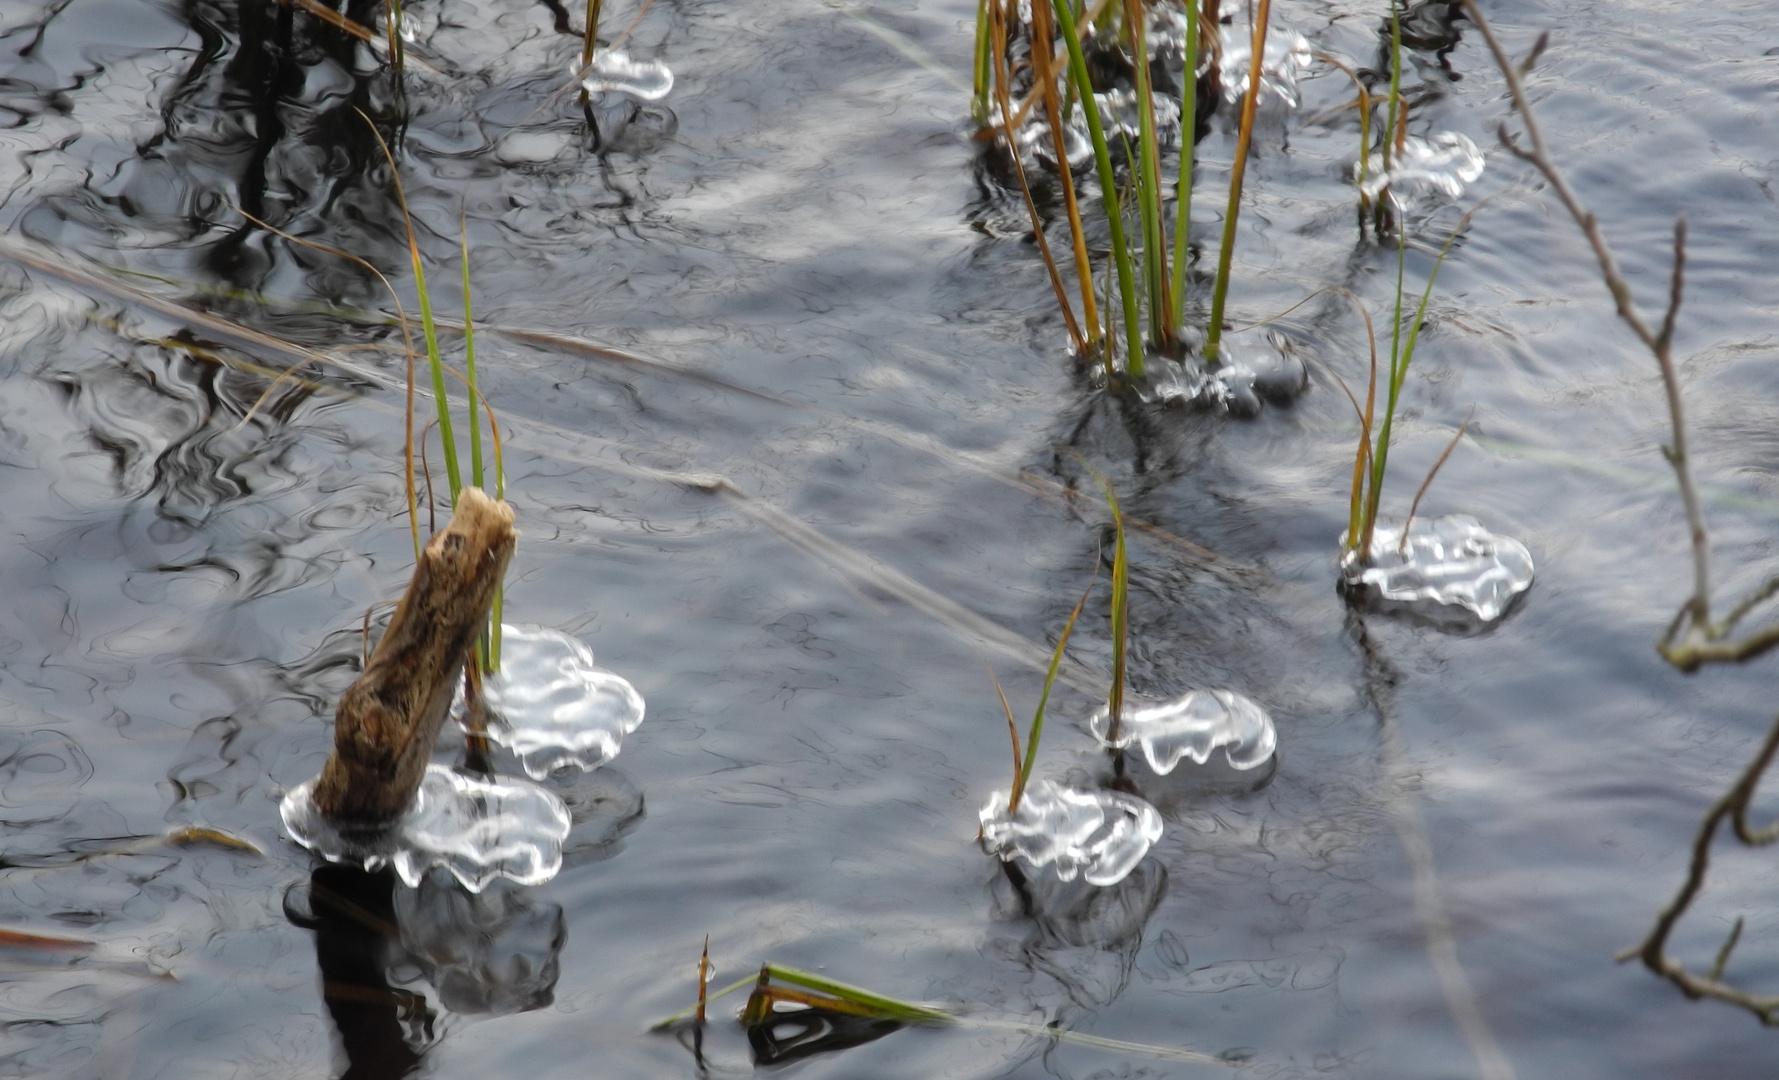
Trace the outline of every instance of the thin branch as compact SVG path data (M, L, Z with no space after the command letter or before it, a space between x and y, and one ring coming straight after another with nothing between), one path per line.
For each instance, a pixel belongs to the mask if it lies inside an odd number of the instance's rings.
M1620 963L1637 957L1652 971L1672 981L1688 998L1713 998L1747 1009L1768 1026L1779 1026L1779 997L1758 997L1718 980L1739 932L1721 949L1711 976L1699 976L1689 971L1682 962L1667 955L1666 946L1673 930L1703 887L1710 864L1712 843L1721 824L1728 817L1742 842L1756 846L1779 839L1779 831L1771 835L1750 833L1745 826L1748 807L1765 772L1779 748L1779 718L1775 719L1761 748L1732 787L1709 810L1695 834L1687 877L1673 900L1660 913L1645 941L1619 954Z
M1466 15L1483 37L1504 79L1530 145L1525 148L1501 126L1500 140L1509 151L1537 169L1586 236L1619 315L1656 358L1669 406L1673 442L1666 452L1677 478L1689 528L1694 568L1693 594L1688 603L1691 616L1687 626L1688 645L1703 635L1710 622L1709 540L1690 464L1679 381L1671 350L1671 339L1683 287L1685 219L1677 220L1670 297L1660 334L1653 332L1636 308L1632 292L1593 214L1580 200L1550 156L1520 76L1543 49L1543 39L1522 66L1511 61L1475 0L1462 0ZM1670 652L1670 641L1664 640L1660 648L1669 661L1679 663Z

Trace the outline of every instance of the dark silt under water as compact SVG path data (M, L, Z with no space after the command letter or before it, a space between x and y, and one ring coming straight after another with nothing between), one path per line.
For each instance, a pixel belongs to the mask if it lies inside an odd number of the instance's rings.
M365 607L398 594L410 569L399 394L343 374L318 391L272 381L165 341L216 342L204 328L7 261L0 287L0 928L99 943L81 959L0 951L0 1077L444 1077L735 1076L759 1067L726 999L701 1038L645 1030L692 1000L705 935L722 985L768 960L988 1017L1222 1055L1216 1066L1060 1044L1003 1028L837 1028L831 1043L776 1066L805 1078L1206 1076L1460 1078L1480 1069L1429 957L1406 837L1424 836L1464 980L1518 1078L1771 1077L1779 1036L1735 1008L1689 1001L1639 966L1614 964L1678 887L1695 823L1746 760L1772 717L1774 662L1681 676L1652 647L1689 588L1685 527L1660 451L1667 419L1653 363L1614 317L1583 240L1529 169L1495 147L1503 85L1468 24L1414 54L1417 129L1462 131L1490 150L1484 178L1423 226L1434 237L1491 194L1442 272L1402 412L1388 504L1398 515L1460 421L1477 417L1422 509L1470 514L1532 548L1539 579L1499 626L1475 635L1347 607L1333 586L1357 424L1333 377L1364 382L1364 334L1343 301L1312 301L1285 325L1313 362L1311 391L1250 421L1108 399L1077 373L1019 202L983 168L966 130L973 2L658 1L627 45L674 68L676 88L657 105L602 105L599 151L564 83L581 14L526 0L417 0L416 58L397 83L365 48L305 14L261 0L0 0L0 228L213 314L400 376L386 293L368 270L246 225L233 208L367 259L413 301L392 177L358 108L394 143L440 307L456 310L456 232L467 221L479 322L599 341L721 382L491 330L477 337L483 388L504 419L510 497L524 535L507 585L507 620L568 629L644 693L649 715L612 766L552 781L576 813L562 873L548 884L481 894L320 866L280 832L278 798L323 764L335 698L356 673ZM1691 225L1689 292L1676 342L1725 595L1771 573L1778 488L1779 31L1770 2L1497 3L1485 8L1516 52L1553 32L1531 85L1554 152L1601 218L1644 305L1661 301L1674 214ZM1053 642L1101 554L1105 514L1006 481L1021 471L1090 490L1073 450L1111 477L1128 512L1189 543L1133 531L1131 685L1150 695L1226 685L1260 700L1279 722L1277 767L1267 783L1150 782L1168 830L1135 875L1109 895L1057 895L1036 918L975 842L977 807L1007 778L1007 738L984 658L1028 716L1041 677L933 610L936 595L1037 644ZM1317 68L1294 115L1262 122L1241 221L1230 318L1244 326L1338 283L1382 313L1394 293L1394 255L1360 239L1348 171L1358 144L1344 78ZM1747 923L1729 977L1779 994L1779 861L1726 848L1674 948L1702 969L1737 916ZM1383 4L1281 0L1274 15L1326 53L1375 64ZM1038 771L1094 779L1109 772L1084 729L1094 698L1059 690ZM1234 138L1223 114L1199 147L1199 240L1214 240ZM1090 671L1109 671L1105 592L1091 600L1070 648ZM188 824L254 838L267 854L136 842ZM661 472L726 476L737 497L662 479ZM641 5L606 4L620 30Z

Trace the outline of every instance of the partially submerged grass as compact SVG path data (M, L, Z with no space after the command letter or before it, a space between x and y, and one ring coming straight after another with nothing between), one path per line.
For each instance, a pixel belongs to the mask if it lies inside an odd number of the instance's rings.
M1192 1050L1106 1038L1051 1026L961 1014L889 996L811 972L767 962L758 972L716 991L701 994L698 1002L649 1027L653 1031L661 1031L690 1020L702 1025L707 1004L745 988L753 988L739 1021L750 1028L785 1014L780 1005L790 1006L792 1010L813 1008L839 1014L898 1023L954 1026L1009 1032L1111 1053L1170 1061L1229 1067L1230 1061Z
M1423 328L1430 297L1443 262L1475 210L1471 210L1452 230L1429 272L1423 291L1404 335L1405 240L1398 234L1396 293L1389 365L1385 375L1385 398L1382 418L1375 415L1379 376L1375 336L1367 315L1367 332L1371 342L1372 355L1365 406L1361 414L1361 436L1355 459L1348 528L1344 542L1347 550L1357 551L1361 562L1369 562L1388 461L1392 429L1401 394ZM1433 468L1435 473L1447 456L1443 454Z
M1013 774L1008 814L1016 813L1034 768L1041 739L1046 708L1060 669L1068 641L1088 598L1097 582L1097 570L1064 626L1051 657L1039 700L1029 727L1023 750L1010 706L998 681L990 669L990 676L993 681L1007 720L1013 753Z
M1144 376L1144 351L1132 258L1127 243L1111 154L1093 95L1094 91L1074 13L1070 0L1055 0L1054 13L1068 50L1068 76L1079 102L1092 145L1112 247L1112 263L1115 268L1124 317L1127 374L1134 380ZM1108 333L1106 362L1108 374L1112 372L1112 340ZM1059 162L1059 168L1067 169L1066 158ZM1147 108L1149 101L1139 102L1139 108ZM1015 133L1008 131L1008 139L1013 140Z
M454 510L464 484L446 384L447 371L438 342L438 330L417 237L398 168L390 147L368 117L364 117L379 145L390 168L397 201L404 220L411 267L414 274L426 356L451 505ZM460 217L460 245L466 360L466 374L449 373L465 382L468 393L468 419L473 484L484 489L486 485L478 407L487 408L477 382L474 346L474 331L466 221ZM407 388L407 435L405 480L418 559L418 527L413 466L414 356L409 336ZM489 626L477 648L479 666L489 674L499 670L500 638L504 585L496 590ZM487 410L495 451L496 498L504 498L504 480L498 431L491 408Z

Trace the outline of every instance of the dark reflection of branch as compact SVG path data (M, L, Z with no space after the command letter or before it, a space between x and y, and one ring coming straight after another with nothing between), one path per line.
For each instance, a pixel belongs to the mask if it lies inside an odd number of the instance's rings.
M398 936L392 899L396 880L393 870L370 873L352 867L325 865L313 870L309 883L308 912L286 911L293 922L315 932L315 946L324 999L349 1063L339 1080L392 1080L409 1075L422 1058L409 1042L408 1033L414 1030L429 1039L433 1015L420 995L390 986L385 969Z
M413 889L400 886L390 868L373 873L328 863L313 870L305 891L299 886L286 896L285 911L292 924L313 931L324 1000L349 1063L340 1080L391 1080L410 1075L434 1041L434 1012L424 995L399 985L424 980L435 992L439 1006L458 1014L506 1015L550 1006L559 972L559 956L566 939L566 920L560 904L538 902L526 889L497 881L476 895L436 871Z
M201 264L220 279L247 290L259 290L271 276L274 258L259 249L265 233L233 212L235 206L279 228L328 240L389 269L405 266L405 244L386 223L399 219L392 187L375 140L358 114L363 111L395 146L406 110L401 81L365 44L336 27L272 0L236 4L207 0L183 0L178 13L201 41L189 67L160 102L161 130L137 147L135 159L125 163L117 191L82 190L53 198L23 221L28 234L60 230L42 215L65 219L109 237L142 233L172 239L159 245L194 250ZM321 295L369 294L377 287L364 273L330 258L315 271ZM346 0L343 13L356 23L373 24L381 7L373 0Z

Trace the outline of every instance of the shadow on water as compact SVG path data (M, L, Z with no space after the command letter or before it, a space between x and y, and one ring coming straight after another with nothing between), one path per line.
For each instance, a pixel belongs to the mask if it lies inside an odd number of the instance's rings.
M479 893L471 893L446 876L430 874L413 889L402 885L391 868L372 872L328 863L313 870L306 884L293 885L285 894L284 913L292 925L313 932L323 999L349 1066L340 1080L387 1080L411 1074L439 1041L439 1009L456 1014L500 1016L546 1008L554 1002L560 955L568 934L562 906L538 901L525 890L500 881Z

